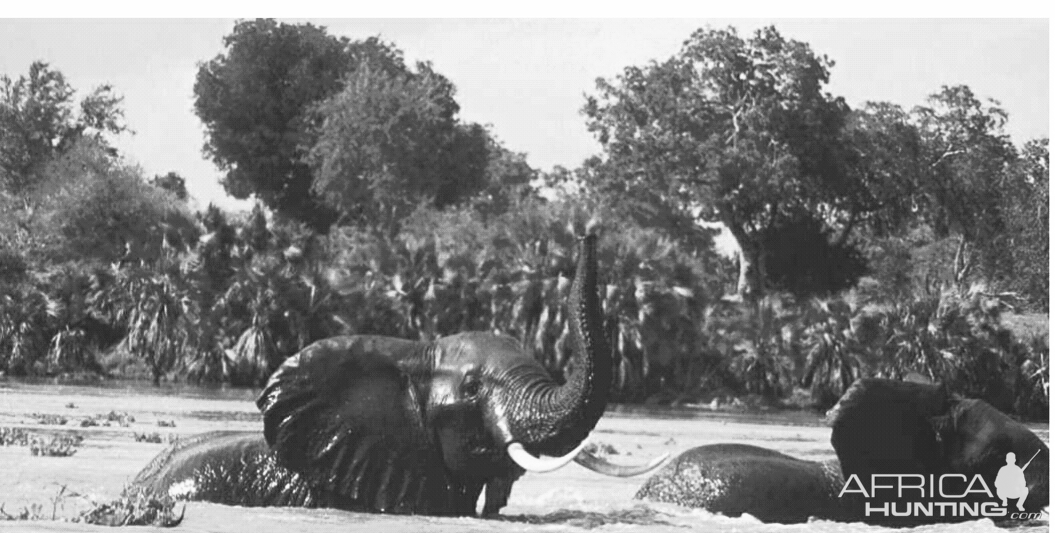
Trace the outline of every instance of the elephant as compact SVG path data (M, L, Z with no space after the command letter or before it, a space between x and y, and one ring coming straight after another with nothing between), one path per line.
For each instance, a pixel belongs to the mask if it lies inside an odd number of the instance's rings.
M1002 503L996 483L997 474L1017 458L1016 466L1023 469L1026 487L1023 509L1025 513L1039 513L1048 503L1048 447L1032 431L982 400L964 398L937 384L866 378L855 381L828 414L836 462L809 462L763 448L740 444L721 444L698 447L683 453L649 478L635 496L640 499L669 502L733 516L748 513L764 521L788 523L805 521L810 517L841 521L857 521L886 526L908 526L931 522L951 522L989 517L998 520L1010 519L1018 508Z
M793 523L805 522L811 517L839 519L842 513L837 496L844 483L837 461L819 462L803 460L768 449L752 445L723 443L696 447L681 454L647 480L635 495L637 499L674 503L735 517L747 513L764 522Z
M1007 464L1009 451L1014 453L1020 467L1030 461L1023 472L1028 492L1024 502L1024 512L1037 513L1048 505L1049 451L1047 445L1028 428L982 400L961 397L940 384L918 383L871 378L856 380L829 413L832 428L831 441L848 483L842 504L868 523L907 525L940 521L944 522L977 519L977 513L961 512L961 504L979 507L979 512L998 520L1010 517L1017 509L1001 505L995 485L998 472ZM918 502L939 504L931 517L915 509L910 516L893 516L895 511L903 512ZM955 504L956 512L941 509L940 504ZM925 489L906 487L922 483ZM905 488L899 498L897 484ZM918 475L912 479L904 478L906 474Z
M561 385L510 336L470 331L426 342L376 336L341 336L317 341L285 360L271 376L255 402L263 415L263 433L210 433L177 443L162 453L135 477L132 484L183 498L241 505L288 505L400 514L475 515L480 494L485 493L482 515L493 515L506 505L514 482L527 471L542 472L558 469L573 460L607 475L635 475L657 468L665 456L641 466L616 466L581 450L606 407L612 376L612 355L606 344L597 289L596 235L580 238L579 253L568 308L572 371Z

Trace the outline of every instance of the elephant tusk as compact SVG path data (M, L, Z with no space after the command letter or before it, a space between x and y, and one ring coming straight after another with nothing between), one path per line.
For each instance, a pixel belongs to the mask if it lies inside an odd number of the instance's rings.
M665 453L657 457L648 463L643 465L620 465L612 463L605 459L597 456L588 451L584 450L575 457L575 462L586 468L602 474L617 477L631 477L647 473L659 467L670 457L670 453Z
M526 471L538 473L543 473L556 470L565 466L574 459L582 450L585 444L585 439L581 444L569 453L561 457L551 458L543 458L537 457L527 452L521 444L517 442L513 442L507 446L507 453L511 459Z

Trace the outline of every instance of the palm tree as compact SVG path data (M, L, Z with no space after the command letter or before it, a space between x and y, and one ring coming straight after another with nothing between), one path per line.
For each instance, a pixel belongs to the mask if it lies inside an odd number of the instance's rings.
M857 328L862 322L863 309L854 306L852 301L837 297L829 300L814 299L808 304L804 321L806 325L802 340L806 350L806 364L799 383L804 387L809 387L815 405L825 409L833 406L854 381L865 374L867 369L864 358L867 351L865 345L861 342Z

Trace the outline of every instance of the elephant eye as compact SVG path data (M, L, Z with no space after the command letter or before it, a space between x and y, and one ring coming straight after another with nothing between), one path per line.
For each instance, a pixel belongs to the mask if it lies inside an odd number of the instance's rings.
M480 377L474 374L468 374L466 377L461 386L461 390L463 397L470 398L476 397L480 393L481 383Z

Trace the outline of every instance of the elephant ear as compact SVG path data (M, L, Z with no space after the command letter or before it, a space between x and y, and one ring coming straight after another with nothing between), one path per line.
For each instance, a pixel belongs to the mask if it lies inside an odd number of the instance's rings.
M448 485L445 472L425 428L422 406L416 385L397 363L401 354L410 362L416 343L394 339L362 337L346 337L319 341L286 360L272 376L256 402L264 416L264 436L282 466L304 475L329 505L357 510L366 509L384 512L418 513L441 512L447 504L441 501Z

